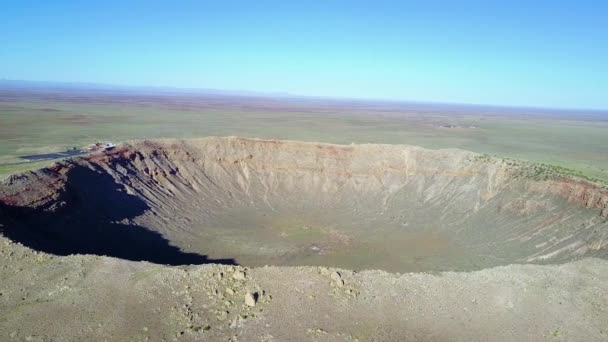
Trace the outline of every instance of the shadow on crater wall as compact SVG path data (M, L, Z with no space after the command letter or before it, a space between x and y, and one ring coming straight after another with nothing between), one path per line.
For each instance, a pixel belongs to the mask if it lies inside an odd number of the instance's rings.
M76 165L68 174L66 188L58 201L66 204L53 209L47 208L35 209L8 205L0 202L0 221L3 235L32 249L56 255L85 254L102 255L136 261L146 261L160 264L175 265L201 264L212 263L237 265L234 259L209 259L204 255L183 252L158 233L128 222L148 210L148 205L139 198L129 194L107 173Z

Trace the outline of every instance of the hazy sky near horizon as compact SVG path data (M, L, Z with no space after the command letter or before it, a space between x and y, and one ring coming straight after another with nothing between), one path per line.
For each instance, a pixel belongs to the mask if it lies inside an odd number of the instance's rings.
M608 109L608 1L331 1L151 1L56 1L6 0L0 7L0 78L9 79L244 90L321 96L598 109Z

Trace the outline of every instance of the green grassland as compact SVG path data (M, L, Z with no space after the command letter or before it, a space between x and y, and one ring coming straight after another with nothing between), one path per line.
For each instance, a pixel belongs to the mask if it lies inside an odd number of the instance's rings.
M415 108L382 108L359 106L340 108L336 106L279 104L275 102L250 104L241 99L242 103L220 104L197 103L184 105L178 101L109 101L102 96L75 100L69 99L14 98L0 99L0 175L43 166L49 162L23 163L19 156L31 154L56 152L76 146L81 147L96 141L110 140L115 142L134 139L168 137L181 138L230 135L338 143L380 143L417 145L429 148L459 148L501 157L532 161L570 170L574 173L604 182L608 182L608 119L599 117L595 118L570 116L532 115L485 112L481 110L469 112L446 112L440 109L422 111Z

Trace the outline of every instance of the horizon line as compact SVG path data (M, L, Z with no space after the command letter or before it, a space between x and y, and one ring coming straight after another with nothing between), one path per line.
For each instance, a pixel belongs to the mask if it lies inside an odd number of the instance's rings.
M164 86L156 85L142 85L76 81L31 80L3 78L0 78L0 88L7 83L25 83L43 85L54 86L61 89L61 86L73 86L65 90L90 90L143 91L147 90L160 92L164 91L187 95L199 93L201 95L217 95L241 97L280 98L309 99L343 101L352 101L372 103L417 104L449 105L456 106L484 107L508 109L516 109L562 111L571 111L608 113L608 108L559 107L524 105L513 105L489 103L476 103L441 101L431 101L389 98L357 97L322 95L312 95L294 94L289 92L273 91L261 91L241 89L230 89L199 87Z

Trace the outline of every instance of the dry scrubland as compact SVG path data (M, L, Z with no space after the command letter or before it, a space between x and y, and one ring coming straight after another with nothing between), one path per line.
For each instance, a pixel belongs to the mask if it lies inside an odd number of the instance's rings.
M285 98L270 98L185 94L164 94L148 95L136 92L86 91L51 89L0 89L0 175L25 169L41 167L49 163L23 164L19 156L60 151L75 146L83 146L99 140L125 141L131 139L156 138L191 138L234 135L251 137L315 141L343 144L364 143L408 144L431 148L459 148L476 152L544 163L581 172L586 177L608 181L608 133L608 114L599 112L559 111L413 103L408 104Z
M608 339L608 261L608 191L600 185L553 169L540 169L537 165L458 150L432 150L402 145L340 145L234 138L136 141L122 144L112 151L63 161L47 169L10 176L0 185L2 238L1 244L0 337L18 340L237 340L241 341L302 340L322 341L457 340L500 340L599 341ZM318 265L261 267L258 263L277 265Z

